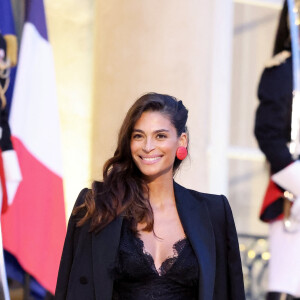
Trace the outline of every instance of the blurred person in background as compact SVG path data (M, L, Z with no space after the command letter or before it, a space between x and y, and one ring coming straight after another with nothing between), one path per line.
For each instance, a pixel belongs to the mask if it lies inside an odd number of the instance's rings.
M270 164L270 169L271 177L281 171L286 171L295 161L289 147L291 140L291 130L293 94L293 60L291 52L291 40L287 1L285 1L281 14L278 28L276 36L273 56L267 63L260 79L258 90L259 105L256 112L255 129L255 133L260 149L262 150ZM269 284L266 299L271 300L300 299L300 215L298 207L299 199L296 200L292 207L293 196L290 191L270 180L263 202L260 214L261 221L269 222L269 239L271 258L269 264ZM299 6L299 1L297 0L294 5ZM300 186L300 175L299 178L298 176Z

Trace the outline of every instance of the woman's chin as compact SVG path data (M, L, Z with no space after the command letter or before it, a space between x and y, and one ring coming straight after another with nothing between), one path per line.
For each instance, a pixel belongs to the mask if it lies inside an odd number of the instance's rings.
M142 175L146 182L150 183L151 182L159 180L163 180L169 178L173 179L173 175L172 168L171 169L165 170L163 170L159 172L142 172Z

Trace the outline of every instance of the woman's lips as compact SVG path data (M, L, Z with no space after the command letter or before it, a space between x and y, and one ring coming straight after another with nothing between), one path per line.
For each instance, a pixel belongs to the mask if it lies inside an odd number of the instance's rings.
M140 157L144 164L153 164L159 161L162 157L163 156L150 156L146 157L144 156L140 156Z

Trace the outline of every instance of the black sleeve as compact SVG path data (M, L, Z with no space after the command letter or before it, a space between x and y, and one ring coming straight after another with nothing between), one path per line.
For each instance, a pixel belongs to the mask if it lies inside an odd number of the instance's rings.
M288 61L279 66L271 68L266 68L263 73L260 81L258 91L259 105L256 112L255 127L255 134L260 148L265 155L271 166L272 173L276 173L285 167L293 161L287 145L290 140L291 120L292 96L292 61L290 58Z
M65 240L59 269L57 282L55 294L55 300L65 300L67 295L68 285L69 281L69 277L71 270L74 256L77 244L77 231L79 230L76 226L76 222L77 220L75 216L71 214L68 224L67 232ZM80 205L84 202L85 196L88 189L83 189L80 193L75 203L74 208Z
M238 239L235 225L232 213L230 206L226 197L222 195L224 205L226 221L226 233L227 253L228 275L229 291L230 295L229 299L234 300L244 300L245 296L243 278L242 268L239 247Z

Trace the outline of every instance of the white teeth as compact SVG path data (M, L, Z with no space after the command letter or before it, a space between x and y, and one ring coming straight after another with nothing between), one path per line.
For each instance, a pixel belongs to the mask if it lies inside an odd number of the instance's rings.
M141 159L148 161L154 161L159 159L161 157L157 157L149 158L144 157Z

